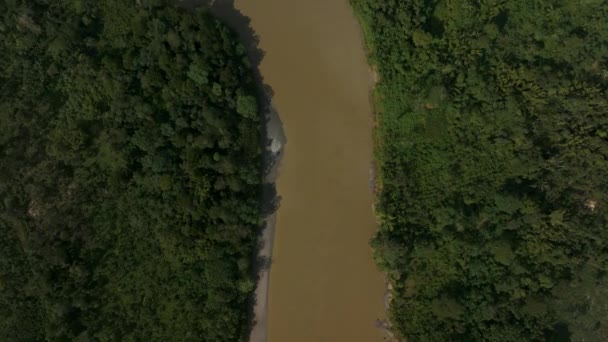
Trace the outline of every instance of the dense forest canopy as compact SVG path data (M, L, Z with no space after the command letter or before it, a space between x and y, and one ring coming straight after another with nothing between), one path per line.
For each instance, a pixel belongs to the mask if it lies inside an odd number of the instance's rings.
M250 263L259 222L260 159L258 107L252 71L243 48L229 29L203 11L192 13L175 8L173 2L158 0L8 0L0 2L0 305L0 341L238 341L246 335L246 301L254 287Z
M363 24L372 63L378 68L380 80L376 93L379 127L377 133L380 185L377 207L382 227L372 243L379 266L387 273L394 288L390 314L395 332L411 341L608 341L608 86L608 3L600 0L550 0L544 1L350 0Z

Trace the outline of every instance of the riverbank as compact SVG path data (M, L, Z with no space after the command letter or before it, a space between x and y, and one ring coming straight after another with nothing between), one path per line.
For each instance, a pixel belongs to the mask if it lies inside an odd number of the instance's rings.
M253 271L256 281L256 289L250 301L250 313L249 342L268 342L268 302L270 279L270 275L276 226L276 212L280 199L277 194L275 184L281 162L283 147L286 141L280 118L276 110L272 105L273 89L266 83L259 67L265 53L259 48L259 38L251 25L251 19L241 12L234 0L186 0L181 2L182 6L192 9L197 7L204 6L215 16L222 20L238 34L240 42L245 48L257 82L260 117L263 123L260 141L263 151L263 165L262 174L264 178L264 183L261 200L264 218L264 223L259 233L257 253L252 257Z
M380 149L382 145L381 136L379 132L380 118L380 114L379 110L380 106L379 94L377 87L381 80L377 65L373 58L374 46L369 34L370 30L368 24L350 2L353 13L359 24L359 28L360 38L364 47L369 67L370 83L369 96L369 100L371 108L371 115L373 122L374 158L372 162L370 173L371 177L370 182L374 200L372 206L378 228L381 224L381 216L376 209L376 203L379 194L382 190L382 182L381 175L379 171L379 160ZM387 319L377 321L378 327L384 331L390 341L399 341L392 330L392 324L388 318L390 307L393 297L392 291L394 287L387 275L385 276L384 308Z

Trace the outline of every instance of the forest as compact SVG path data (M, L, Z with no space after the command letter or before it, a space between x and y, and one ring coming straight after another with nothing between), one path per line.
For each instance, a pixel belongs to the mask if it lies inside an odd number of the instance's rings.
M414 341L608 341L608 82L608 2L597 0L510 1L506 0L351 0L364 32L370 63L377 69L379 81L374 95L378 126L375 136L379 173L376 209L381 226L372 243L377 264L387 275L393 287L389 316L396 336Z
M191 12L176 8L171 0L8 0L0 2L0 251L0 341L241 341L246 337L248 324L247 303L255 285L251 262L261 221L260 205L261 155L257 93L252 68L242 47L231 30L202 10Z

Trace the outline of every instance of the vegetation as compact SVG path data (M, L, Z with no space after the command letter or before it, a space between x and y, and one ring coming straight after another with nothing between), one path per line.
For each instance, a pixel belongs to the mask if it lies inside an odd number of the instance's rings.
M394 287L390 315L395 332L411 341L608 341L608 182L608 14L608 4L603 1L552 0L548 1L350 0L364 27L372 63L379 69L380 81L375 92L380 124L376 135L381 184L376 205L382 228L372 242L379 266L387 273Z
M259 206L260 172L259 123L253 76L243 48L230 30L204 12L189 13L175 8L168 0L9 0L0 2L0 318L0 341L238 341L244 337L247 323L246 301L254 286L250 264L260 220Z

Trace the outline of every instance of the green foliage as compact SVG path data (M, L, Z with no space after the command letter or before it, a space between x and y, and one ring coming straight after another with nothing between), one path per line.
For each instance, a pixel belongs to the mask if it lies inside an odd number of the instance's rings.
M377 135L381 185L377 206L382 227L372 243L379 266L388 273L395 290L390 312L395 332L411 341L504 341L543 340L602 341L608 339L606 316L608 256L608 182L608 116L608 5L601 1L452 1L444 0L428 1L350 0L363 25L372 63L377 64L380 82L376 90L379 125Z
M0 28L0 246L0 341L239 341L246 335L246 302L254 287L249 261L255 249L256 232L261 223L259 210L260 176L259 124L253 76L241 46L228 28L202 11L191 13L176 8L168 1L79 0L43 1L14 0L0 3L3 16Z
M237 94L237 105L236 109L238 113L244 116L244 117L253 118L257 117L258 111L258 106L257 101L255 97L251 95L247 95Z

